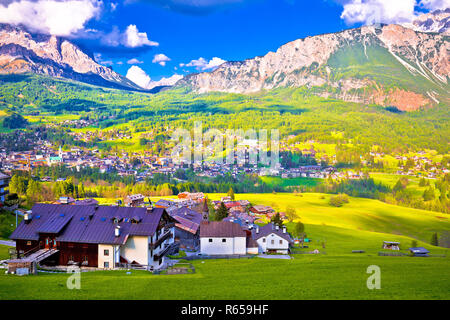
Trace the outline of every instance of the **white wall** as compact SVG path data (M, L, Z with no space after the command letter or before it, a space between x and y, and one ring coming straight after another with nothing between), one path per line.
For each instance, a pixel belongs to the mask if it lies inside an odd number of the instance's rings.
M131 262L135 261L143 265L147 265L149 260L149 237L145 236L130 236L125 244L121 247L120 251L120 255L131 263Z
M200 240L200 253L207 255L226 255L237 254L246 255L246 237L240 237L230 238L232 237L224 238L215 238L201 237ZM226 239L226 242L223 242L222 239ZM209 242L209 239L212 239L212 242Z
M288 241L273 233L272 233L264 237L260 238L257 240L258 246L259 244L260 251L265 252L268 250L276 250L282 253L286 253L289 248L289 243ZM264 243L263 239L267 240ZM274 243L272 245L272 239ZM280 243L281 240L281 245Z
M98 268L104 268L104 262L109 262L109 268L113 268L115 267L114 258L114 246L110 245L100 244L98 246ZM109 250L109 255L107 256L104 255L104 250Z

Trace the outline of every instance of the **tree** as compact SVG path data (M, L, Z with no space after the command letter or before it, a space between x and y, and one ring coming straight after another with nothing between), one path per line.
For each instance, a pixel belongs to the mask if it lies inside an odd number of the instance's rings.
M232 187L231 186L228 192L228 197L229 195L230 199L234 201L235 200L235 196L234 191Z
M289 221L293 221L296 217L297 216L296 211L296 209L289 206L286 209L286 217L287 217Z
M431 245L438 246L439 244L438 235L437 233L433 233L431 240Z
M216 213L216 217L217 221L221 221L228 216L228 211L223 202L222 201Z
M26 190L26 195L29 201L32 202L36 202L40 200L41 196L41 186L39 182L32 180L31 180L28 185L27 192Z
M428 188L424 191L423 196L424 201L430 201L435 199L435 192L433 188L431 187Z
M283 219L282 221L281 217L279 213L276 213L273 217L272 215L271 222L280 227L284 226L283 225Z

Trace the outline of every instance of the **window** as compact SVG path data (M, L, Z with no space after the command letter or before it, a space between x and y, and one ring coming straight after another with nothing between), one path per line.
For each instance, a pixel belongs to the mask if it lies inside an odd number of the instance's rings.
M31 245L31 241L27 241L27 244L28 246Z
M104 268L109 268L109 262L104 262Z
M266 239L264 238L262 240L264 244L266 241Z
M273 245L274 244L274 240L271 240L271 244Z
M69 261L74 261L74 256L72 255L69 256Z
M279 240L279 244L283 244L283 240Z
M213 241L213 239L210 238L209 241L211 244Z
M84 256L83 259L83 261L88 262L88 256Z
M226 241L226 239L222 239L222 242L225 243Z
M105 249L104 252L104 256L109 256L109 250Z

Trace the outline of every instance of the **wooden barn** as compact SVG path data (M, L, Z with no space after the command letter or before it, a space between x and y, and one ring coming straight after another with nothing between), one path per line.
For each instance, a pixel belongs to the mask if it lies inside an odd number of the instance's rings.
M16 249L21 255L23 259L50 265L75 265L88 267L113 268L127 263L137 265L151 269L156 269L164 266L164 259L174 245L174 230L175 220L167 214L165 210L160 208L150 209L144 208L122 207L44 204L35 204L31 210L25 214L24 219L9 238L16 241Z

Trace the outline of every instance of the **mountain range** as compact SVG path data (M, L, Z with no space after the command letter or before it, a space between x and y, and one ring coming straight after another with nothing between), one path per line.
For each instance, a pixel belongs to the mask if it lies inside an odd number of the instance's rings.
M400 25L380 25L368 26L294 40L263 56L240 61L226 62L213 71L187 75L181 79L172 77L160 82L153 82L142 88L127 78L96 62L94 58L66 38L31 33L20 27L0 23L0 74L33 73L65 78L101 86L132 90L147 90L151 88L155 92L164 87L174 85L188 87L195 92L202 93L216 91L248 94L281 87L306 87L311 94L352 102L390 106L406 111L433 106L441 102L450 104L449 85L450 71L449 44L450 9L420 16L410 24Z

